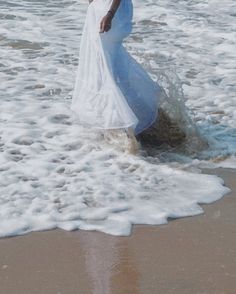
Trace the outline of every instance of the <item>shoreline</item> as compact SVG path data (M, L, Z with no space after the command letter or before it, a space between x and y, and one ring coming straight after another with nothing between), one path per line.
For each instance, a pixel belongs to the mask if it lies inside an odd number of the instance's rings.
M236 293L236 183L234 183L236 173L235 169L216 168L218 169L203 169L202 173L215 174L223 178L225 185L233 191L219 200L210 204L201 204L204 210L203 214L171 220L167 224L158 226L144 225L134 225L131 236L125 237L117 237L94 231L76 231L70 232L57 229L51 231L33 232L25 235L0 239L0 273L1 293L8 294L88 294L128 293L153 294L184 293L231 294Z

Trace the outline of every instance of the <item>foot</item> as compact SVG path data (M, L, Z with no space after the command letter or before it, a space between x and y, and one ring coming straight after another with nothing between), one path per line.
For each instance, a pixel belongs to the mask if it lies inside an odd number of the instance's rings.
M128 128L126 129L122 129L106 130L104 133L104 138L107 143L124 152L126 152L132 154L137 154L139 150L139 144L134 134L134 132L132 128Z

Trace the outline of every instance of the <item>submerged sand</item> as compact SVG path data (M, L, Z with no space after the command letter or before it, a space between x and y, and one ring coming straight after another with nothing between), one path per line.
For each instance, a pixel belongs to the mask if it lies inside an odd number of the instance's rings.
M116 237L97 232L85 231L79 231L69 232L58 230L31 233L24 236L0 239L0 294L91 294L119 294L137 294L176 293L187 294L191 293L198 294L236 294L236 170L224 169L203 171L206 173L217 174L225 180L225 184L232 189L232 192L213 204L203 205L205 213L198 216L184 218L171 221L166 225L156 226L135 226L132 235L128 237Z

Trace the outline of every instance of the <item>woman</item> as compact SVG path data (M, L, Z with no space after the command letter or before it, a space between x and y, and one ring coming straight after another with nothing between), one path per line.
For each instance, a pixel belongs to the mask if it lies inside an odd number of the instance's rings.
M122 45L122 41L131 33L132 27L133 7L132 0L90 0L82 35L80 50L80 56L78 70L72 99L71 108L80 124L97 129L103 130L104 134L116 135L125 133L129 141L132 149L137 147L136 143L135 136L151 126L157 120L158 105L161 88L154 82L140 65L133 59Z

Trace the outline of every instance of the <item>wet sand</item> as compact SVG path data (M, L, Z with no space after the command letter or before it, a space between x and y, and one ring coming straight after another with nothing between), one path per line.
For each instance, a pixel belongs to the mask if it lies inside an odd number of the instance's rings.
M203 205L205 213L198 216L177 219L161 226L135 226L131 237L116 237L97 232L79 231L69 232L58 230L31 233L27 235L9 238L0 239L0 294L111 294L157 294L179 293L184 294L236 294L236 182L236 170L224 169L218 169L205 171L205 173L217 174L225 180L226 186L230 187L232 192L213 204Z

